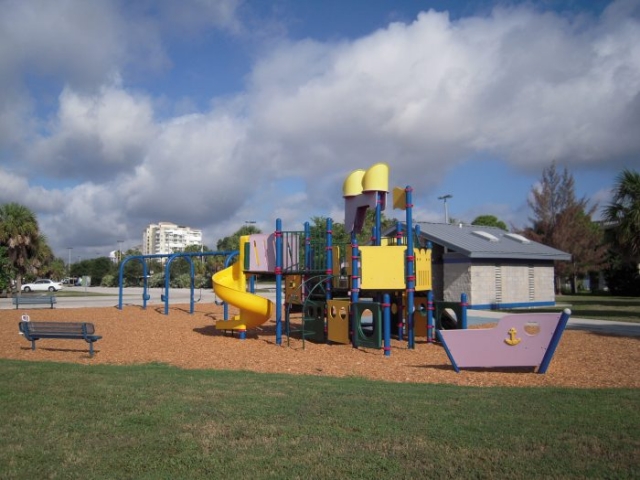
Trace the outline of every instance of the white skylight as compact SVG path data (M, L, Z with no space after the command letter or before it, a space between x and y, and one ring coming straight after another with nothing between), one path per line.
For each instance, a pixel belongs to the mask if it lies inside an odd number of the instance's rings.
M492 242L498 242L499 240L498 238L491 234L483 231L473 231L472 234L489 241Z
M530 244L531 242L530 240L526 238L521 235L513 233L508 233L504 235L504 236L509 238L522 244Z

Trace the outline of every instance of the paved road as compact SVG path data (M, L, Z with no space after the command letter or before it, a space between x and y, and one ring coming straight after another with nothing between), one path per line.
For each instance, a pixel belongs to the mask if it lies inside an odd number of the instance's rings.
M80 287L71 287L67 289L78 293L87 292L100 295L64 297L57 297L56 308L112 307L116 308L119 304L119 288L92 287L88 288ZM640 337L640 324L636 323L570 318L568 325L568 329L585 330L605 334ZM492 311L470 310L468 316L468 325L476 325L496 321L505 313ZM123 289L123 305L142 305L142 288L132 288ZM190 300L190 291L186 289L171 289L169 293L169 304L188 304ZM210 289L197 289L194 293L194 302L212 303L218 299ZM147 302L147 305L165 304L161 298L164 288L149 289L150 298ZM263 286L257 285L257 294L275 300L275 288L268 284ZM10 298L0 298L0 310L15 309ZM39 306L32 309L43 308Z
M57 296L56 308L112 307L117 307L119 303L119 288L93 287L65 287L66 291L78 292L78 296ZM131 304L142 305L142 288L124 288L122 298L123 305ZM190 289L171 289L169 293L169 304L190 303ZM216 298L212 290L205 289L194 291L194 301L200 301L212 303ZM164 289L158 288L149 289L150 298L147 302L148 305L163 304L161 297ZM15 308L10 298L0 298L0 309ZM85 296L80 295L86 292L91 295Z

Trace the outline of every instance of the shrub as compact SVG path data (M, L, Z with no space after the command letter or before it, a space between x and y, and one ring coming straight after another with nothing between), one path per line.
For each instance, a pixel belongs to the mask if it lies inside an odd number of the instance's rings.
M118 285L118 280L116 276L109 274L107 274L102 277L101 283L100 281L100 286L105 287L117 287Z

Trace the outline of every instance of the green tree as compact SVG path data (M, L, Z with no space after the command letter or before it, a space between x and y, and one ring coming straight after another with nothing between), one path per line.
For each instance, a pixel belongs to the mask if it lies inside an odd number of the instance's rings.
M604 263L606 250L603 246L603 233L592 221L592 216L597 208L597 204L589 208L587 199L576 199L574 178L565 167L561 174L557 169L554 162L543 171L539 187L532 190L531 197L528 202L534 215L530 219L532 225L520 233L533 240L569 253L573 256L571 262L556 262L556 277L567 277L571 280L572 292L576 292L578 278L591 272L601 270ZM556 278L556 289L560 283Z
M481 226L496 227L506 231L508 231L508 228L506 224L493 215L482 215L475 218L471 223L472 225Z
M612 202L603 208L603 213L607 236L610 245L608 263L605 273L606 282L611 293L619 295L639 296L640 290L640 173L625 168L618 176L613 190Z
M552 237L556 223L559 218L560 213L578 203L575 196L574 179L565 167L562 173L558 172L554 161L550 166L543 170L539 188L533 188L528 203L533 213L529 220L533 223L532 232L539 236L542 242L548 245L552 243ZM587 203L583 199L581 203Z
M55 257L47 245L48 253L43 260L43 264L39 271L39 275L44 277L51 278L59 280L65 277L67 269L63 259Z
M87 276L91 277L91 285L102 285L104 277L108 275L117 275L116 265L107 257L98 257L98 258L83 260L73 264L70 269L71 276L80 277Z
M17 203L10 203L0 206L0 245L6 248L8 257L16 276L16 286L19 292L22 286L22 280L27 275L36 275L41 264L42 247L47 244L45 237L40 233L38 224L35 214L28 208Z
M140 286L140 280L143 274L143 267L142 263L138 260L134 260L126 263L124 268L123 277L124 286ZM129 256L141 255L140 251L136 249L130 249L125 252L122 260ZM120 265L118 265L118 276L119 272Z
M640 173L626 168L618 175L613 192L612 202L604 208L604 220L613 223L614 241L615 246L625 258L636 263L640 263Z
M583 204L575 204L560 213L556 222L552 237L552 242L555 248L571 253L573 259L569 262L558 262L557 269L559 275L570 279L573 293L577 290L578 279L586 277L592 272L601 270L605 265L607 249L604 239L604 233L600 225L592 221L593 208L590 212L585 212Z
M242 225L235 233L230 236L225 237L217 242L216 246L218 251L235 251L239 249L240 237L242 236L261 233L261 230L253 225Z
M375 211L368 208L365 218L362 230L357 236L359 245L369 245L372 241L372 234L375 223ZM324 244L326 237L326 223L327 217L320 216L312 217L310 224L312 240L316 240ZM335 245L343 245L350 244L351 240L351 233L347 232L344 223L332 222L332 243ZM382 211L381 218L381 234L386 230L396 225L397 220L387 218Z
M11 282L13 275L13 271L12 266L9 260L6 247L0 246L0 293L10 290Z

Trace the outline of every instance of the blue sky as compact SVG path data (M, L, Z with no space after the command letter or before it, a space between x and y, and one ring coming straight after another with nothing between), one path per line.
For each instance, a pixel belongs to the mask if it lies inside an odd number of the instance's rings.
M145 225L165 220L201 229L210 248L251 219L264 231L273 230L276 217L282 218L286 229L295 230L313 216L328 216L343 221L342 181L350 171L382 162L390 164L392 186L413 186L416 220L440 222L445 219L441 195L450 194L449 216L467 222L482 214L493 214L516 228L528 224L527 198L545 168L553 161L574 175L577 195L603 205L620 169L640 167L640 1L536 1L320 0L102 1L0 0L0 203L19 202L33 209L56 254L66 259L69 246L82 258L108 254L122 240L125 249L140 244ZM386 211L388 217L400 217L401 212Z

